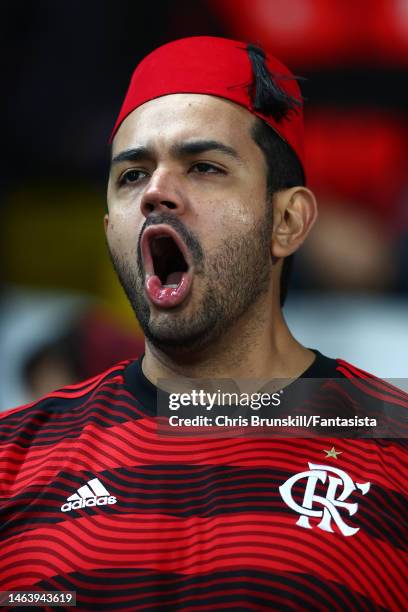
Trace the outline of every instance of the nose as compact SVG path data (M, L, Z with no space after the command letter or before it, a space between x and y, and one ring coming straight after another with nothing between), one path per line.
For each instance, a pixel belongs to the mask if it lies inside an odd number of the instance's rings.
M154 212L167 212L171 211L175 214L182 214L185 209L185 201L180 184L180 182L173 171L157 168L150 178L147 186L142 196L140 204L142 214L146 217Z

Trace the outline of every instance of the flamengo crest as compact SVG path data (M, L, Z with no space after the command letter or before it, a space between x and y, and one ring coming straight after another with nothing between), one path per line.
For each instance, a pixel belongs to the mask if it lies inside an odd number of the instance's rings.
M358 532L359 528L350 527L343 519L338 508L347 511L350 517L358 511L358 503L351 503L345 502L351 493L357 489L364 495L370 490L370 483L354 483L348 474L340 469L330 466L308 463L309 470L294 475L278 488L282 498L291 509L300 514L296 524L302 527L311 529L309 517L321 518L317 527L328 532L333 532L331 523L332 519L344 536L351 536ZM302 505L298 504L292 497L292 488L294 484L303 479L307 479ZM325 483L328 478L328 484L325 496L315 494L316 485L318 481ZM315 510L316 505L321 507ZM337 487L342 487L339 491Z

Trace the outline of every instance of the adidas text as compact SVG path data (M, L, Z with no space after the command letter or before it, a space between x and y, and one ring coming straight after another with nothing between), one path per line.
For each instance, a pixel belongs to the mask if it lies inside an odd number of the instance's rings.
M61 507L61 512L69 512L69 511L92 506L100 506L117 503L116 497L112 496L106 496L96 497L97 496L84 499L80 499L75 501L69 502L64 503Z

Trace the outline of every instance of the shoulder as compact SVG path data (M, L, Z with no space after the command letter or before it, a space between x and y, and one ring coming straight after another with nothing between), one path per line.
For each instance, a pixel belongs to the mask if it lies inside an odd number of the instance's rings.
M371 434L367 437L376 438L378 443L382 439L388 439L388 443L397 443L408 451L408 423L407 419L408 413L408 392L393 383L397 381L390 382L368 372L342 359L337 359L336 369L344 382L340 381L341 395L346 398L355 415L374 419L369 430Z
M100 451L99 445L95 445L95 440L105 439L114 440L118 429L122 429L129 419L135 419L139 416L133 395L128 391L124 383L124 371L131 360L127 360L92 378L77 384L65 387L51 393L30 404L10 410L0 415L0 497L19 487L22 482L48 482L49 474L69 463L73 456L77 458L76 466L93 465L94 458Z
M53 414L69 413L76 410L94 398L96 394L106 390L106 392L113 391L123 383L123 372L131 360L126 360L119 363L96 376L73 385L67 386L54 391L40 398L35 401L0 413L0 434L14 424L23 423L33 420L46 420Z
M306 377L316 379L318 392L313 402L319 401L318 407L324 406L331 409L334 415L350 418L354 418L353 424L366 425L366 419L369 419L369 437L376 438L398 439L399 444L406 444L405 440L408 436L408 392L398 385L399 380L391 381L385 380L341 358L331 359L316 351L316 361L306 373ZM302 389L303 394L309 393L307 384ZM311 392L315 388L313 383L310 388Z
M330 358L324 355L315 349L311 349L316 355L316 359L310 368L302 375L307 378L323 379L327 380L336 379L338 384L346 389L354 389L359 390L362 395L386 402L395 403L408 408L408 393L397 385L397 381L392 381L386 380L368 372L361 368L341 358Z
M336 360L336 370L339 376L343 377L349 381L353 386L372 398L392 403L408 408L408 393L394 384L388 381L370 373L342 359L337 358Z

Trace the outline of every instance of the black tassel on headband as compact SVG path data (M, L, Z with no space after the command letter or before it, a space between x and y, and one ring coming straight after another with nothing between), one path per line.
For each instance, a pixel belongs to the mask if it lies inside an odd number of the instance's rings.
M301 106L301 101L289 95L274 82L274 78L268 69L265 63L266 56L263 50L259 47L252 44L247 44L247 51L252 65L254 77L253 83L249 86L249 90L253 103L254 109L266 115L270 115L278 122L287 116L291 110L295 110L296 106Z

